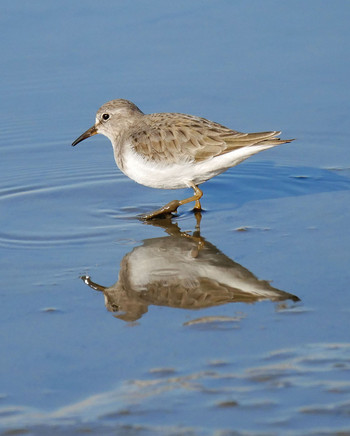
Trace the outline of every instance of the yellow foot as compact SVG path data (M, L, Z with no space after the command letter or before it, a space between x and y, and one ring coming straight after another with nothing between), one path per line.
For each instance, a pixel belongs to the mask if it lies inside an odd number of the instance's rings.
M177 211L177 209L181 204L182 203L178 200L173 200L161 208L149 213L142 216L142 219L149 220L149 219L158 218L165 218Z

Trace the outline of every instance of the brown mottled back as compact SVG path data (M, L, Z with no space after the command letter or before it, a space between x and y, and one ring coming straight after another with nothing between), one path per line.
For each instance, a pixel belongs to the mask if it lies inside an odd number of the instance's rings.
M131 128L129 138L135 151L146 159L157 161L177 163L190 160L198 162L215 157L242 147L263 144L280 144L288 141L274 137L281 132L276 131L256 133L243 133L235 131L217 123L202 118L189 115L174 113L159 113L155 114L145 115Z

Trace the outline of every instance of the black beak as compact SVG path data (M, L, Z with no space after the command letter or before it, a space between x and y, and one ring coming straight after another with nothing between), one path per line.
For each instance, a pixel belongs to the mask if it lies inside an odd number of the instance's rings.
M74 146L78 144L80 142L98 133L95 125L94 125L85 132L75 140L72 144L72 146Z

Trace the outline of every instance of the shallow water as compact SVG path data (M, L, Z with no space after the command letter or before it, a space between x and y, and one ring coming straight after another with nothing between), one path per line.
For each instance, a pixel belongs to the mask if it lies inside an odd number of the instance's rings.
M111 434L140 435L323 434L350 433L349 251L350 159L348 144L349 11L347 2L309 3L243 2L162 2L104 3L103 8L91 2L60 2L60 7L39 1L28 4L13 2L5 7L0 21L5 38L1 115L0 158L1 342L0 427L3 434ZM123 176L115 166L108 139L96 136L72 149L70 143L93 123L95 110L105 101L118 97L130 98L146 112L161 111L186 112L204 116L243 131L283 129L283 137L296 137L297 141L260 154L203 185L203 212L200 218L184 206L173 219L145 224L138 216L175 198L184 198L188 191L160 191L140 186Z

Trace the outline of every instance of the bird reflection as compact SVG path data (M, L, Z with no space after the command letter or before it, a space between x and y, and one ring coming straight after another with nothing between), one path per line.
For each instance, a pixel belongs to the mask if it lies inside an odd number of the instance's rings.
M117 283L109 287L102 286L92 281L89 276L81 277L86 284L95 290L103 292L107 309L112 312L116 312L116 317L125 321L135 321L148 311L148 305L165 306L186 309L199 309L236 302L252 303L263 300L280 301L288 300L299 301L298 297L289 293L274 288L267 281L258 279L247 269L230 259L200 235L200 224L201 216L198 211L196 215L197 223L196 230L191 234L181 231L178 225L169 219L150 220L148 224L161 227L165 230L168 236L144 240L142 245L135 248L122 259Z

